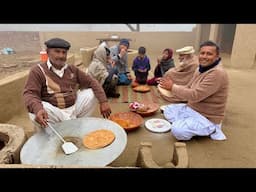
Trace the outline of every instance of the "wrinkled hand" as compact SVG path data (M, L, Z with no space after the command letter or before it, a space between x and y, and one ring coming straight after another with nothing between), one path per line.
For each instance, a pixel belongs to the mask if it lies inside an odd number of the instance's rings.
M162 87L163 88L171 91L174 83L173 84L173 80L168 76L167 77L159 78L159 81L158 79L160 87Z
M37 114L36 113L35 121L39 123L42 127L47 127L48 123L47 125L48 114L44 109L40 109L42 110L39 110Z
M104 118L108 118L109 117L111 113L111 109L109 103L107 102L103 102L105 103L100 103L100 110L101 114L103 117Z
M155 79L158 85L159 83L160 85L160 81L161 77L159 77Z

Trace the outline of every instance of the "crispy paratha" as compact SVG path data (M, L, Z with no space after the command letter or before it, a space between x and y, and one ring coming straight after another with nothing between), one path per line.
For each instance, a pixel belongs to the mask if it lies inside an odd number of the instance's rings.
M115 140L115 136L113 132L109 130L104 129L100 129L89 133L90 134L85 135L83 139L83 145L88 148L91 149L95 149L102 148L110 144Z

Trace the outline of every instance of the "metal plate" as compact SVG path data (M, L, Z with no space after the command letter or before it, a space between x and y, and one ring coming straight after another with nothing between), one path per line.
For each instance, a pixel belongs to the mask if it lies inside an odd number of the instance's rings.
M39 132L29 138L22 148L20 155L21 163L26 164L51 165L75 165L99 167L108 165L118 157L122 153L126 146L127 142L127 135L123 128L117 124L107 119L90 117L80 118L72 120L64 121L60 123L56 123L54 126L59 133L65 138L75 138L80 141L74 143L79 146L79 150L74 153L69 155L65 155L61 148L63 142L53 133L49 135L44 131ZM115 135L115 140L109 145L103 148L91 150L83 146L82 141L83 137L87 134L98 129L105 129L113 131Z
M166 132L170 130L171 130L171 125L167 120L154 118L155 119L150 119L145 122L145 127L149 130L153 132L160 133Z

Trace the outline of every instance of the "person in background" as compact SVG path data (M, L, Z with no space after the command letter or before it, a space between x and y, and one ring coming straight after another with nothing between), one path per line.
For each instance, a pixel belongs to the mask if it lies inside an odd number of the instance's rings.
M128 85L132 82L132 78L128 67L128 54L129 42L127 39L121 39L118 45L115 45L111 47L110 48L111 53L110 54L112 59L115 63L115 68L117 69L118 73L118 85Z
M93 78L97 79L100 84L102 85L105 92L108 98L109 97L117 98L121 95L120 94L116 92L116 88L118 81L117 71L115 67L115 62L111 59L110 55L110 51L106 43L102 42L95 51L93 55L93 59L88 68L88 72Z
M69 65L66 63L68 51L71 45L68 41L60 38L52 38L45 42L48 58L47 62L41 63L32 67L30 71L24 89L23 94L25 105L29 113L29 117L35 124L37 128L44 128L48 129L48 122L55 123L66 120L89 116L92 114L98 102L101 114L104 118L108 118L111 113L111 109L104 91L102 87L97 80L86 74L74 65Z
M184 86L173 83L172 79L163 77L159 79L159 85L163 88L171 91L173 95L177 96L182 99L187 101L187 105L183 103L167 105L164 111L164 115L167 120L172 123L172 128L171 132L174 137L179 140L189 140L194 136L210 136L211 139L218 140L224 140L227 139L221 129L221 125L224 118L225 110L227 102L229 82L227 73L224 69L221 63L220 50L219 46L215 43L211 41L207 41L200 44L199 59L199 67L188 84Z
M175 66L175 67L168 70L164 75L164 77L166 77L171 78L171 79L175 84L180 85L186 85L191 79L194 73L198 67L199 66L198 57L194 54L195 50L192 46L187 46L180 49L175 50L177 51L175 52L179 54L178 60L179 58L179 64ZM177 96L173 96L170 91L169 95L162 93L160 88L158 86L160 94L162 98L172 103L180 102L184 102L186 101L182 101L179 97L178 99Z
M141 84L146 84L147 82L148 73L151 68L150 63L150 61L147 55L146 54L146 48L144 47L139 47L138 51L138 55L133 61L132 69L134 72L136 78L134 83Z
M148 80L147 83L149 85L157 85L158 83L158 78L163 77L164 74L171 68L175 67L174 61L173 58L173 50L169 48L165 48L163 52L161 57L158 57L157 62L157 64L154 70L154 77Z

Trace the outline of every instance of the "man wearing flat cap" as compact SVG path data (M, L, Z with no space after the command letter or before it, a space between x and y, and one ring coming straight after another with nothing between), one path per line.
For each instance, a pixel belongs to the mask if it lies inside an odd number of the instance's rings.
M180 49L175 50L177 51L175 52L179 54L178 60L179 58L179 64L175 66L175 67L168 70L164 75L165 78L171 78L173 82L174 83L178 85L186 85L191 79L195 71L198 67L199 66L198 57L194 54L195 50L194 50L193 46L187 46ZM161 89L161 87L158 87L158 89L162 98L172 103L181 102L185 102L187 101L182 101L182 99L177 97L177 96L172 95L171 92Z
M170 79L164 78L160 79L160 87L169 91L174 95L182 99L187 101L187 103L182 103L167 105L164 111L164 115L167 120L172 123L172 128L171 132L174 137L179 140L189 140L194 136L208 136L214 140L225 140L226 137L222 131L222 122L224 118L228 95L229 81L227 73L221 64L220 49L218 45L211 41L207 41L200 44L199 57L199 66L193 75L192 79L185 86L176 84Z
M68 50L69 50L70 46L71 46L70 43L63 39L58 38L54 38L52 39L51 39L45 42L45 44L47 48L62 48Z
M98 100L100 108L100 111L104 118L106 118L110 115L111 111L106 95L102 87L97 80L86 74L74 65L69 65L66 63L68 51L70 47L70 43L64 39L58 38L53 38L45 42L48 59L46 62L38 64L32 67L25 85L23 93L25 105L29 113L29 116L35 124L47 129L48 122L53 123L60 122L66 120L82 117L89 116L93 113Z
M118 45L113 45L115 46L110 47L111 55L112 60L115 62L115 68L117 69L118 73L118 84L121 85L129 85L132 81L132 80L128 66L128 54L127 54L129 46L130 46L129 40L125 39L121 39Z

